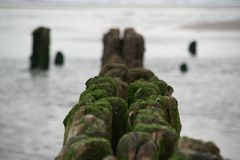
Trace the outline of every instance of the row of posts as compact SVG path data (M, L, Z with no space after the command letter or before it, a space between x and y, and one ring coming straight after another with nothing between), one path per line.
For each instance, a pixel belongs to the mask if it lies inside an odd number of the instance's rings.
M120 29L114 28L108 32L104 35L103 40L104 47L102 59L102 66L108 63L120 63L124 64L128 67L143 67L144 51L145 51L144 44L144 38L140 34L136 33L133 28L127 28L124 32L123 37L120 37ZM30 59L30 68L34 69L49 70L50 50L50 29L44 27L40 27L33 31L33 42L32 53ZM58 51L55 57L54 63L57 65L63 65L64 61L64 57L61 51ZM197 51L196 47L197 45L196 41L192 41L189 46L189 52L192 56L196 56ZM180 70L185 73L188 69L187 63L183 63L180 66Z
M222 160L218 147L213 142L206 142L186 137L180 137L181 128L181 123L178 108L178 101L172 96L173 88L164 81L160 79L149 70L143 68L144 41L142 36L131 29L126 29L124 35L123 39L119 38L119 29L112 29L105 34L103 40L104 48L102 60L102 67L98 76L90 78L86 82L86 88L80 95L78 103L73 106L63 121L65 129L62 147L55 160Z

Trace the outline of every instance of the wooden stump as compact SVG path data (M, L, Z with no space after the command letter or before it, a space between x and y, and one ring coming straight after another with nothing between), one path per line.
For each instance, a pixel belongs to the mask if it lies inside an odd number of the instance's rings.
M48 70L49 68L49 53L50 35L50 29L42 27L39 27L32 33L33 37L33 43L32 54L30 58L31 63L30 66L31 69L35 69Z

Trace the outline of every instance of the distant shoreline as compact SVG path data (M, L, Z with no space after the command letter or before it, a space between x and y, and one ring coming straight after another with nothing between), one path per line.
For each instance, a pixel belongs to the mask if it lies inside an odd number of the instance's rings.
M77 6L69 5L58 5L60 6L52 5L47 5L39 4L38 6L36 5L25 5L20 6L14 5L0 5L0 9L69 9L73 10L80 9L92 9L111 8L123 8L127 9L138 8L151 9L155 8L155 9L159 8L162 9L166 8L166 9L170 8L183 9L192 9L190 8L196 9L194 8L201 9L240 9L240 6L197 6L191 5L187 6L175 5L174 6L168 5L130 5L75 5Z
M196 23L194 24L188 25L181 27L184 29L202 30L214 30L229 31L229 30L234 31L240 31L240 20L236 21L223 21L207 22Z

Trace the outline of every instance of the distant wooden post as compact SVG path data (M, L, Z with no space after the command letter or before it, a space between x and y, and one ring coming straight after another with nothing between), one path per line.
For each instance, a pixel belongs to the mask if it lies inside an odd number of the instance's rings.
M192 56L196 56L197 52L197 42L196 41L192 41L191 43L190 41L189 47L189 51Z
M188 68L187 63L183 62L180 66L180 70L183 74L184 73L188 71Z
M134 29L132 28L129 28L125 29L123 40L123 48L122 50L123 58L125 61L125 63L128 67L133 68L139 67L143 67L143 58L145 49L144 46L144 38L140 34L136 33Z
M33 38L33 43L32 54L30 58L31 63L30 66L31 69L37 69L48 70L49 66L49 53L50 35L50 29L42 27L40 27L35 30L34 30L32 34Z
M105 64L110 63L123 63L123 61L121 57L121 44L120 33L119 29L118 29L112 28L114 29L110 29L105 35L104 33L103 42L104 47L103 49L102 64L102 68Z
M120 33L119 29L110 29L110 31L105 34L104 33L103 42L104 47L103 51L102 62L102 68L105 64L112 63L120 63L124 64L128 67L131 68L143 67L143 61L145 48L144 47L144 37L139 34L132 28L126 28L124 32L124 37L120 39Z
M56 65L63 65L64 63L64 57L62 52L58 51L55 57L55 62L54 60L55 64Z

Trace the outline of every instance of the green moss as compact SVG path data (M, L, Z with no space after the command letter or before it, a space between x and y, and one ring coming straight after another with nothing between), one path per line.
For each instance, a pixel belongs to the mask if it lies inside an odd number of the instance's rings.
M152 88L144 87L145 88L140 88L134 93L133 98L133 102L134 102L139 99L144 99L144 100L153 95L157 95L158 93L158 91L157 90Z
M106 76L99 76L92 78L87 81L86 84L87 88L91 87L89 86L105 83L110 83L114 90L113 90L115 94L113 95L114 94L109 94L109 92L111 93L112 91L107 91L108 95L111 96L115 96L120 97L124 99L127 99L128 83L125 82L118 78L113 78Z
M160 91L160 95L164 95L168 88L168 84L164 81L159 79L156 77L153 78L149 81L153 83L157 86L158 86L158 87Z
M147 108L148 103L144 100L143 99L139 99L140 100L136 100L134 103L133 102L129 108L129 112L134 111L138 111L138 110Z
M79 103L75 105L68 113L63 122L63 123L65 127L70 123L72 122L70 122L73 115L80 107L80 104Z
M90 95L87 95L82 98L80 96L79 101L79 103L82 105L90 105L96 101L96 98L93 96L89 94Z
M164 96L160 95L156 97L153 97L157 99L156 100L159 104L163 105L165 98Z
M175 151L171 157L170 156L169 160L189 160L185 155L177 151Z
M179 136L180 136L181 127L181 123L179 115L178 106L177 100L173 97L163 96L159 96L158 99L159 102L163 107L165 111L166 119L174 129L175 129Z
M153 108L149 109L145 109L137 110L139 111L135 112L136 113L130 112L129 116L129 120L132 127L133 128L138 124L142 123L145 124L155 124L170 125L165 121L164 112L160 109L156 108Z
M151 79L153 76L154 78L154 73L151 71L147 69L141 68L134 68L129 70L130 74L130 82L134 82L134 81L142 79L147 81Z
M108 98L101 99L104 100L108 101L111 104L112 108L112 115L113 113L112 122L112 147L115 154L116 150L117 144L119 140L126 132L127 134L128 124L128 116L127 111L128 113L127 105L126 101L121 98L117 97L108 97Z
M65 149L62 154L62 155L57 158L59 160L70 160L74 159L89 160L101 160L108 155L112 155L112 151L109 143L107 140L100 138L92 138L85 136L76 136L69 140L64 149Z
M79 115L78 112L77 112L74 117L73 122L70 127L68 133L66 140L67 141L72 137L80 135L86 135L92 137L99 137L108 139L109 138L108 136L107 129L104 122L101 120L92 115L86 115L84 116L80 113Z
M133 116L141 109L157 108L163 111L165 116L163 116L166 122L168 122L177 132L179 136L180 134L181 128L181 124L179 114L177 104L178 106L176 99L173 97L157 95L153 95L151 96L150 96L144 100L139 99L137 100L130 106L129 113L133 114ZM132 120L132 116L130 116L131 118Z
M131 105L130 110L130 111L135 110L139 108L148 108L153 107L162 109L165 113L165 120L177 131L178 135L180 135L181 127L181 123L178 110L178 105L177 100L173 97L157 95L153 95L149 97L144 101L137 101Z
M127 83L119 78L113 78L106 76L98 76L90 79L86 82L87 90L93 86L100 84L102 85L103 84L107 83L111 85L111 90L110 87L104 87L105 91L106 89L109 96L115 96L120 97L124 99L127 99L128 83ZM103 88L102 86L101 88ZM115 94L112 94L113 93Z
M174 151L178 136L175 130L169 126L165 126L158 124L141 124L141 123L137 125L136 126L133 131L137 131L150 133L151 135L158 147L159 153L159 159L161 160L165 160L169 158L172 155L173 151Z
M97 89L95 90L87 90L82 93L80 97L79 102L85 103L86 104L90 104L97 100L98 100L102 98L107 97L109 96L107 91L103 89Z
M134 100L134 94L139 90L137 89L144 88L148 88L148 90L152 90L153 93L153 90L155 94L159 94L160 93L158 87L154 84L153 83L142 80L138 80L134 82L129 85L128 92L128 104L130 105L134 102L135 98Z
M85 115L85 116L81 118L79 123L83 125L84 125L84 134L85 134L91 137L98 137L107 138L106 127L104 122L100 119L99 119L92 115Z
M158 154L157 147L154 142L150 135L146 133L140 132L132 132L125 135L120 139L117 150L117 158L118 160L137 159L145 159L158 160Z
M114 78L114 77L117 78L121 79L123 81L128 82L129 80L129 72L127 68L124 64L106 64L102 69L99 75L102 76L108 76Z
M85 110L84 112L84 107L80 104L79 103L75 105L69 112L65 118L63 122L64 126L65 126L64 139L63 144L67 143L66 142L67 137L68 135L69 129L72 123L74 117L76 113L77 112L81 113L82 111L84 115Z
M87 90L88 91L93 91L98 89L102 89L106 91L109 96L115 96L116 94L116 87L114 87L111 83L107 82L103 82L98 84L93 84L88 87Z
M84 84L86 84L86 88L88 88L92 85L100 84L103 83L107 82L111 84L113 88L115 88L116 91L116 84L113 78L105 76L97 76L93 78L91 78Z
M145 100L141 99L136 100L134 103L133 102L129 109L129 112L136 112L141 109L152 109L154 108L163 110L164 109L162 105L162 103L161 105L158 101L158 96L154 95L150 96L146 99Z
M106 125L106 126L111 127L112 121L112 109L111 104L107 101L103 100L99 100L90 105L86 106L85 110L85 114L91 114L104 121Z
M104 121L105 124L107 129L109 140L111 140L111 134L112 116L112 109L111 104L107 101L101 100L97 100L99 101L96 101L90 105L84 105L78 104L74 106L70 112L69 112L64 121L65 127L64 139L64 143L65 145L69 132L69 130L73 122L73 119L77 112L77 115L79 119L83 116L87 114L89 114L93 115L98 118Z
M114 78L114 82L115 80L117 90L116 97L120 97L124 99L125 100L127 100L128 96L128 83L126 83L126 82L119 79L118 78Z

